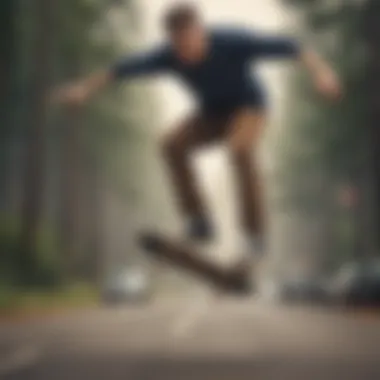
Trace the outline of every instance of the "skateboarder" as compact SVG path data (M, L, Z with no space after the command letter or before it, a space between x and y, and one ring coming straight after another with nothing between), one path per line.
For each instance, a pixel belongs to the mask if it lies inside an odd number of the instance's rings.
M324 96L332 100L338 99L341 91L339 82L334 72L326 62L314 52L300 45L292 39L279 36L264 36L249 30L218 27L214 28L205 25L199 12L193 5L181 4L170 8L165 15L163 24L168 37L166 43L149 51L130 57L123 58L111 67L58 90L55 98L62 103L80 105L105 86L116 81L160 73L171 73L180 78L195 96L199 104L198 111L183 120L163 141L162 148L177 198L184 217L187 234L191 239L206 240L212 238L214 231L189 161L190 156L196 149L214 143L226 144L235 170L235 179L241 211L241 225L253 253L261 253L265 229L265 212L263 208L261 182L255 154L269 110L265 92L256 73L251 71L251 64L263 59L290 59L300 62L308 71L317 90Z

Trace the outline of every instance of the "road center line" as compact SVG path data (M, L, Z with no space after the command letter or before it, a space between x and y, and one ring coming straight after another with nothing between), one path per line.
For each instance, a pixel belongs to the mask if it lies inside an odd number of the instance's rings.
M179 317L175 322L173 327L171 330L171 334L176 338L184 338L190 336L196 326L198 325L209 309L209 305L210 299L205 298L201 298L196 300L196 302L190 304L190 306L185 308L181 313Z

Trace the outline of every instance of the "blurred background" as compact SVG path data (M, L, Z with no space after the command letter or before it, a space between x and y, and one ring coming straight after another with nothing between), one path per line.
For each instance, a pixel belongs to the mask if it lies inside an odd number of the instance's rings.
M196 286L190 278L145 261L135 243L135 235L142 227L155 226L172 231L178 230L179 220L160 160L157 144L159 136L195 104L174 78L133 81L121 84L100 95L85 109L75 110L57 109L48 104L47 98L54 87L109 65L119 56L126 56L163 38L160 28L160 14L174 1L164 0L2 0L0 6L1 49L0 250L0 308L6 309L26 298L33 304L44 294L53 294L54 303L71 294L82 303L95 298L106 282L129 268L143 270L156 295L194 293ZM311 275L328 273L348 262L378 255L380 170L379 163L379 80L378 66L380 36L377 21L380 14L380 4L375 0L234 0L197 0L210 23L241 25L268 32L290 34L314 47L330 60L342 78L345 89L345 99L338 105L329 105L316 96L306 75L294 65L281 63L266 64L259 68L269 88L273 112L262 145L261 154L268 206L270 211L270 245L268 278L278 282L284 274L300 270ZM211 253L219 260L228 261L238 256L234 199L228 164L222 151L216 149L196 157L197 166L220 233Z
M380 334L378 312L342 314L342 310L297 309L251 297L239 299L217 296L205 284L170 267L148 260L135 242L140 230L153 227L174 235L181 232L181 223L159 154L158 141L195 102L173 77L164 77L151 80L133 80L110 88L81 110L53 107L48 100L53 89L145 48L164 38L160 29L160 15L175 0L1 0L0 5L0 333L0 379L120 379L153 380L250 379L379 379ZM380 1L374 0L196 0L210 24L230 24L278 34L289 34L316 49L332 63L341 78L346 93L340 104L328 104L316 95L305 72L291 63L265 63L258 67L269 90L272 112L260 150L267 207L269 211L270 246L262 273L264 296L288 287L289 281L300 280L293 292L303 290L309 298L316 294L309 282L333 276L343 270L343 289L350 285L354 299L380 303L380 266L377 260L379 254L380 212ZM235 196L225 152L217 147L194 158L218 231L218 239L203 253L219 263L227 264L239 258L239 232L236 226Z

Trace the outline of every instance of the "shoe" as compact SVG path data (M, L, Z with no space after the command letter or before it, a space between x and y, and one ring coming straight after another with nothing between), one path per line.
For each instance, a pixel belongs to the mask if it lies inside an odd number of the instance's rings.
M228 285L227 291L236 295L247 296L255 293L256 289L256 284L253 278L252 273L252 268L250 260L244 258L236 264L233 268L231 274L230 281Z
M190 219L187 226L187 238L191 240L202 241L208 241L212 239L214 235L214 232L211 223L206 219L208 218L200 217L196 217Z

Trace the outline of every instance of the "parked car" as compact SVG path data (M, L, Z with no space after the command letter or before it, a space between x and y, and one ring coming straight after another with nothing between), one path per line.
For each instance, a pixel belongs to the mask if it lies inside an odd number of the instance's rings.
M104 287L102 297L104 303L111 305L140 302L147 302L151 297L151 288L150 279L148 273L139 267L130 267L123 270L107 279Z

